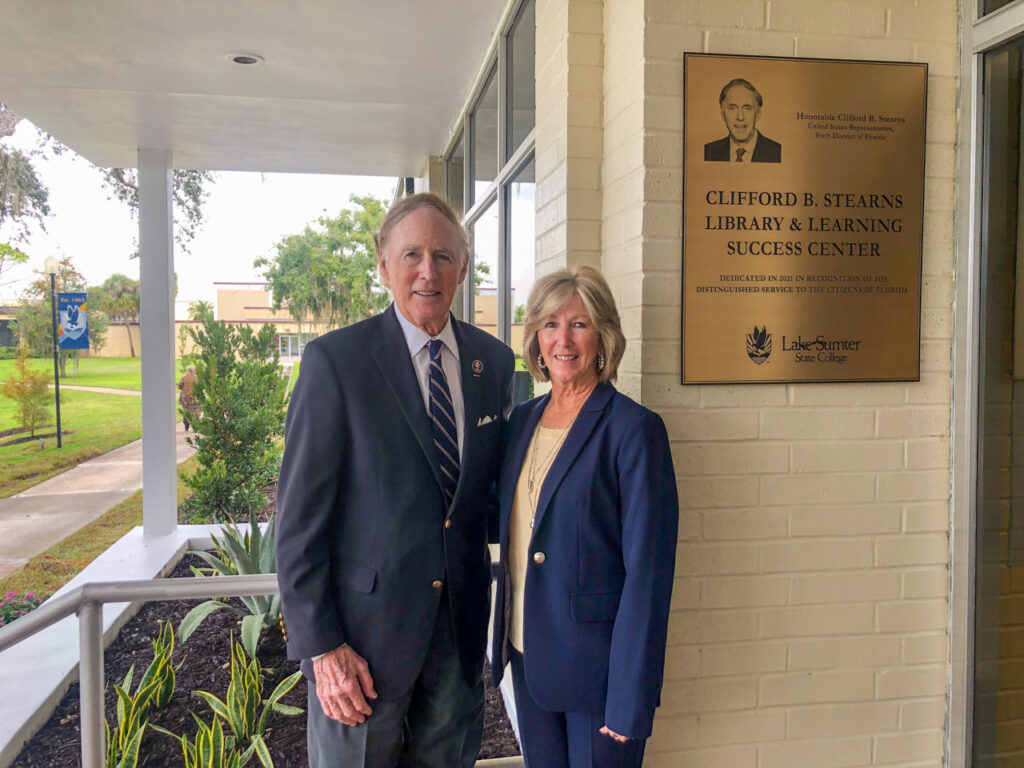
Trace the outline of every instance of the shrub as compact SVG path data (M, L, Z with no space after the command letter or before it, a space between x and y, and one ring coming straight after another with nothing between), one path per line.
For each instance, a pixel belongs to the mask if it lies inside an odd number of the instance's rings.
M22 345L17 359L13 367L12 378L8 381L0 383L0 394L15 401L16 416L24 429L28 429L33 437L36 429L48 419L50 398L49 388L50 376L31 367L27 363L29 350L27 345Z
M285 381L280 375L277 351L273 344L274 327L265 324L258 333L207 318L199 328L190 327L188 331L196 345L196 383L193 390L202 414L193 421L195 436L186 439L196 448L199 467L193 475L181 477L194 493L184 506L185 515L190 521L211 520L218 522L244 520L254 515L268 501L262 490L279 472L285 412Z
M274 548L274 520L269 521L265 532L261 532L257 520L253 517L248 531L243 531L237 526L222 527L223 539L210 536L219 556L200 551L189 552L202 558L210 567L207 574L193 566L193 571L197 576L216 575L239 575L277 572ZM242 644L251 657L255 657L259 639L264 629L280 623L280 594L268 595L246 596L240 597L246 611L220 600L208 600L191 609L179 624L178 638L185 643L206 617L217 610L226 609L242 617L241 630Z
M8 592L0 602L0 626L9 624L18 618L30 612L42 604L42 600L33 593L26 593Z

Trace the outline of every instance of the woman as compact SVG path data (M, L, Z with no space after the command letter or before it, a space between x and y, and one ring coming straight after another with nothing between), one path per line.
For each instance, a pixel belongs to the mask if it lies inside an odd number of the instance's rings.
M194 386L198 379L194 366L189 365L176 387L180 390L179 403L182 409L184 429L186 433L194 424L199 415L199 403L194 394Z
M678 501L667 433L660 417L616 391L612 384L626 344L610 289L597 271L586 267L559 271L537 281L530 295L525 322L524 361L535 378L551 382L551 393L518 405L509 418L509 441L500 481L502 578L498 579L492 672L496 686L508 661L511 665L522 748L527 767L586 766L614 768L640 765L661 689L678 526Z

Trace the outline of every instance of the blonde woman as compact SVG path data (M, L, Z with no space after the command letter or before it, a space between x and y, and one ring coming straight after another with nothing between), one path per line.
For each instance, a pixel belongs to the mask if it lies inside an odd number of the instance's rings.
M588 767L621 768L640 766L661 690L678 521L678 501L667 433L659 416L616 391L612 384L626 345L614 302L606 282L596 270L585 268L561 270L537 281L529 299L525 324L524 361L536 379L551 382L551 393L518 405L509 418L509 438L500 481L500 534L503 575L498 581L492 667L495 686L510 661L523 754L528 768Z

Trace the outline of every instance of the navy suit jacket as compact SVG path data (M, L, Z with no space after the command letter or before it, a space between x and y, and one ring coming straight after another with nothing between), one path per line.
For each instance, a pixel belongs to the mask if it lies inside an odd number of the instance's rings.
M662 685L668 619L677 541L678 507L676 484L666 429L659 416L616 391L610 383L596 387L580 411L541 488L529 552L524 611L524 664L527 683L534 700L547 711L604 713L604 723L615 732L635 739L649 736ZM510 517L516 485L531 437L551 396L546 395L519 405L509 418L509 442L500 479L500 535L504 578L498 579L492 654L493 684L500 682L507 657L507 629L511 604L507 561Z
M760 162L777 163L781 162L781 145L757 131L758 136L753 155L749 162ZM731 149L729 135L722 139L704 144L704 161L731 161L730 153Z
M503 455L505 421L514 364L512 351L487 333L451 318L459 348L465 416L463 458L458 487L450 509L443 498L429 418L394 305L380 315L322 336L306 345L300 375L289 405L279 486L276 543L278 578L287 630L289 659L303 659L303 672L312 677L309 658L347 643L367 661L381 700L394 699L412 688L425 659L442 592L432 584L439 579L447 585L455 641L467 681L475 685L482 672L489 608L490 561L487 546L488 514L497 507L493 490Z

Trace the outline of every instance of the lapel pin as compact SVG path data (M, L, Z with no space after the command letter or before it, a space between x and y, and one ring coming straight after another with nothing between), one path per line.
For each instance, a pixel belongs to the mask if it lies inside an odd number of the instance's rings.
M472 361L472 370L475 376L479 376L483 370L483 363L478 359Z

